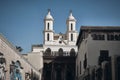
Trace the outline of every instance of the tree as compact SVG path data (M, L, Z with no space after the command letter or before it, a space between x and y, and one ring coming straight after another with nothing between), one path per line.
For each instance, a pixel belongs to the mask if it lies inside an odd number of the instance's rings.
M20 46L16 46L16 50L18 50L20 52L24 51L23 50Z

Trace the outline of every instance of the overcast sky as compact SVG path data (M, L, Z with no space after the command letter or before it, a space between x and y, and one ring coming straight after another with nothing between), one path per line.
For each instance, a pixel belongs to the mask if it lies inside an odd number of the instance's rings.
M34 44L42 44L43 42L43 35L44 23L43 21L48 11L46 10L51 9L51 15L53 16L54 20L54 29L56 33L63 32L61 33L65 33L66 29L66 19L67 19L69 15L69 11L72 10L73 14L77 21L76 28L79 33L79 30L81 25L94 26L120 26L120 0L0 0L0 33L4 35L13 45L21 46L24 50L23 49L23 53L26 53L31 51L31 45Z

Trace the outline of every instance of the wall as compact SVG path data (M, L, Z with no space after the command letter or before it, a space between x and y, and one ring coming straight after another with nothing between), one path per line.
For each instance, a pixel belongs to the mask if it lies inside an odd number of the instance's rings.
M40 76L41 74L37 71L38 70L34 68L29 62L25 60L21 54L22 53L19 53L13 45L9 42L1 35L0 36L0 52L3 53L4 56L6 60L6 71L7 69L6 76L6 80L10 80L10 63L11 65L12 61L17 62L15 61L20 61L22 68L23 66L22 72L22 76L23 80L25 80L25 74L26 72L29 73L27 72L31 73L31 68L33 71L34 72L38 75Z

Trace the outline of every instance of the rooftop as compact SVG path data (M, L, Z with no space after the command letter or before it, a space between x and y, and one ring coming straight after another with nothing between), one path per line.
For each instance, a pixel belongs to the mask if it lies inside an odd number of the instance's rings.
M120 30L120 26L81 26L80 30Z

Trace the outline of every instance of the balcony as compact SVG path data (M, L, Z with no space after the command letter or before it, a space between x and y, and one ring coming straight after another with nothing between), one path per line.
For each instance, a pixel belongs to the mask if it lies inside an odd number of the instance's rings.
M57 51L53 51L49 48L48 47L44 53L43 51L43 56L51 57L49 56L53 57L57 57L62 56L62 57L75 56L76 54L75 50L73 49L72 49L69 51L63 51L63 49L61 48Z
M60 56L75 56L76 54L76 52L66 52L68 51L64 52L66 51L62 52L53 51L51 52L43 52L43 56L51 56L55 57Z

